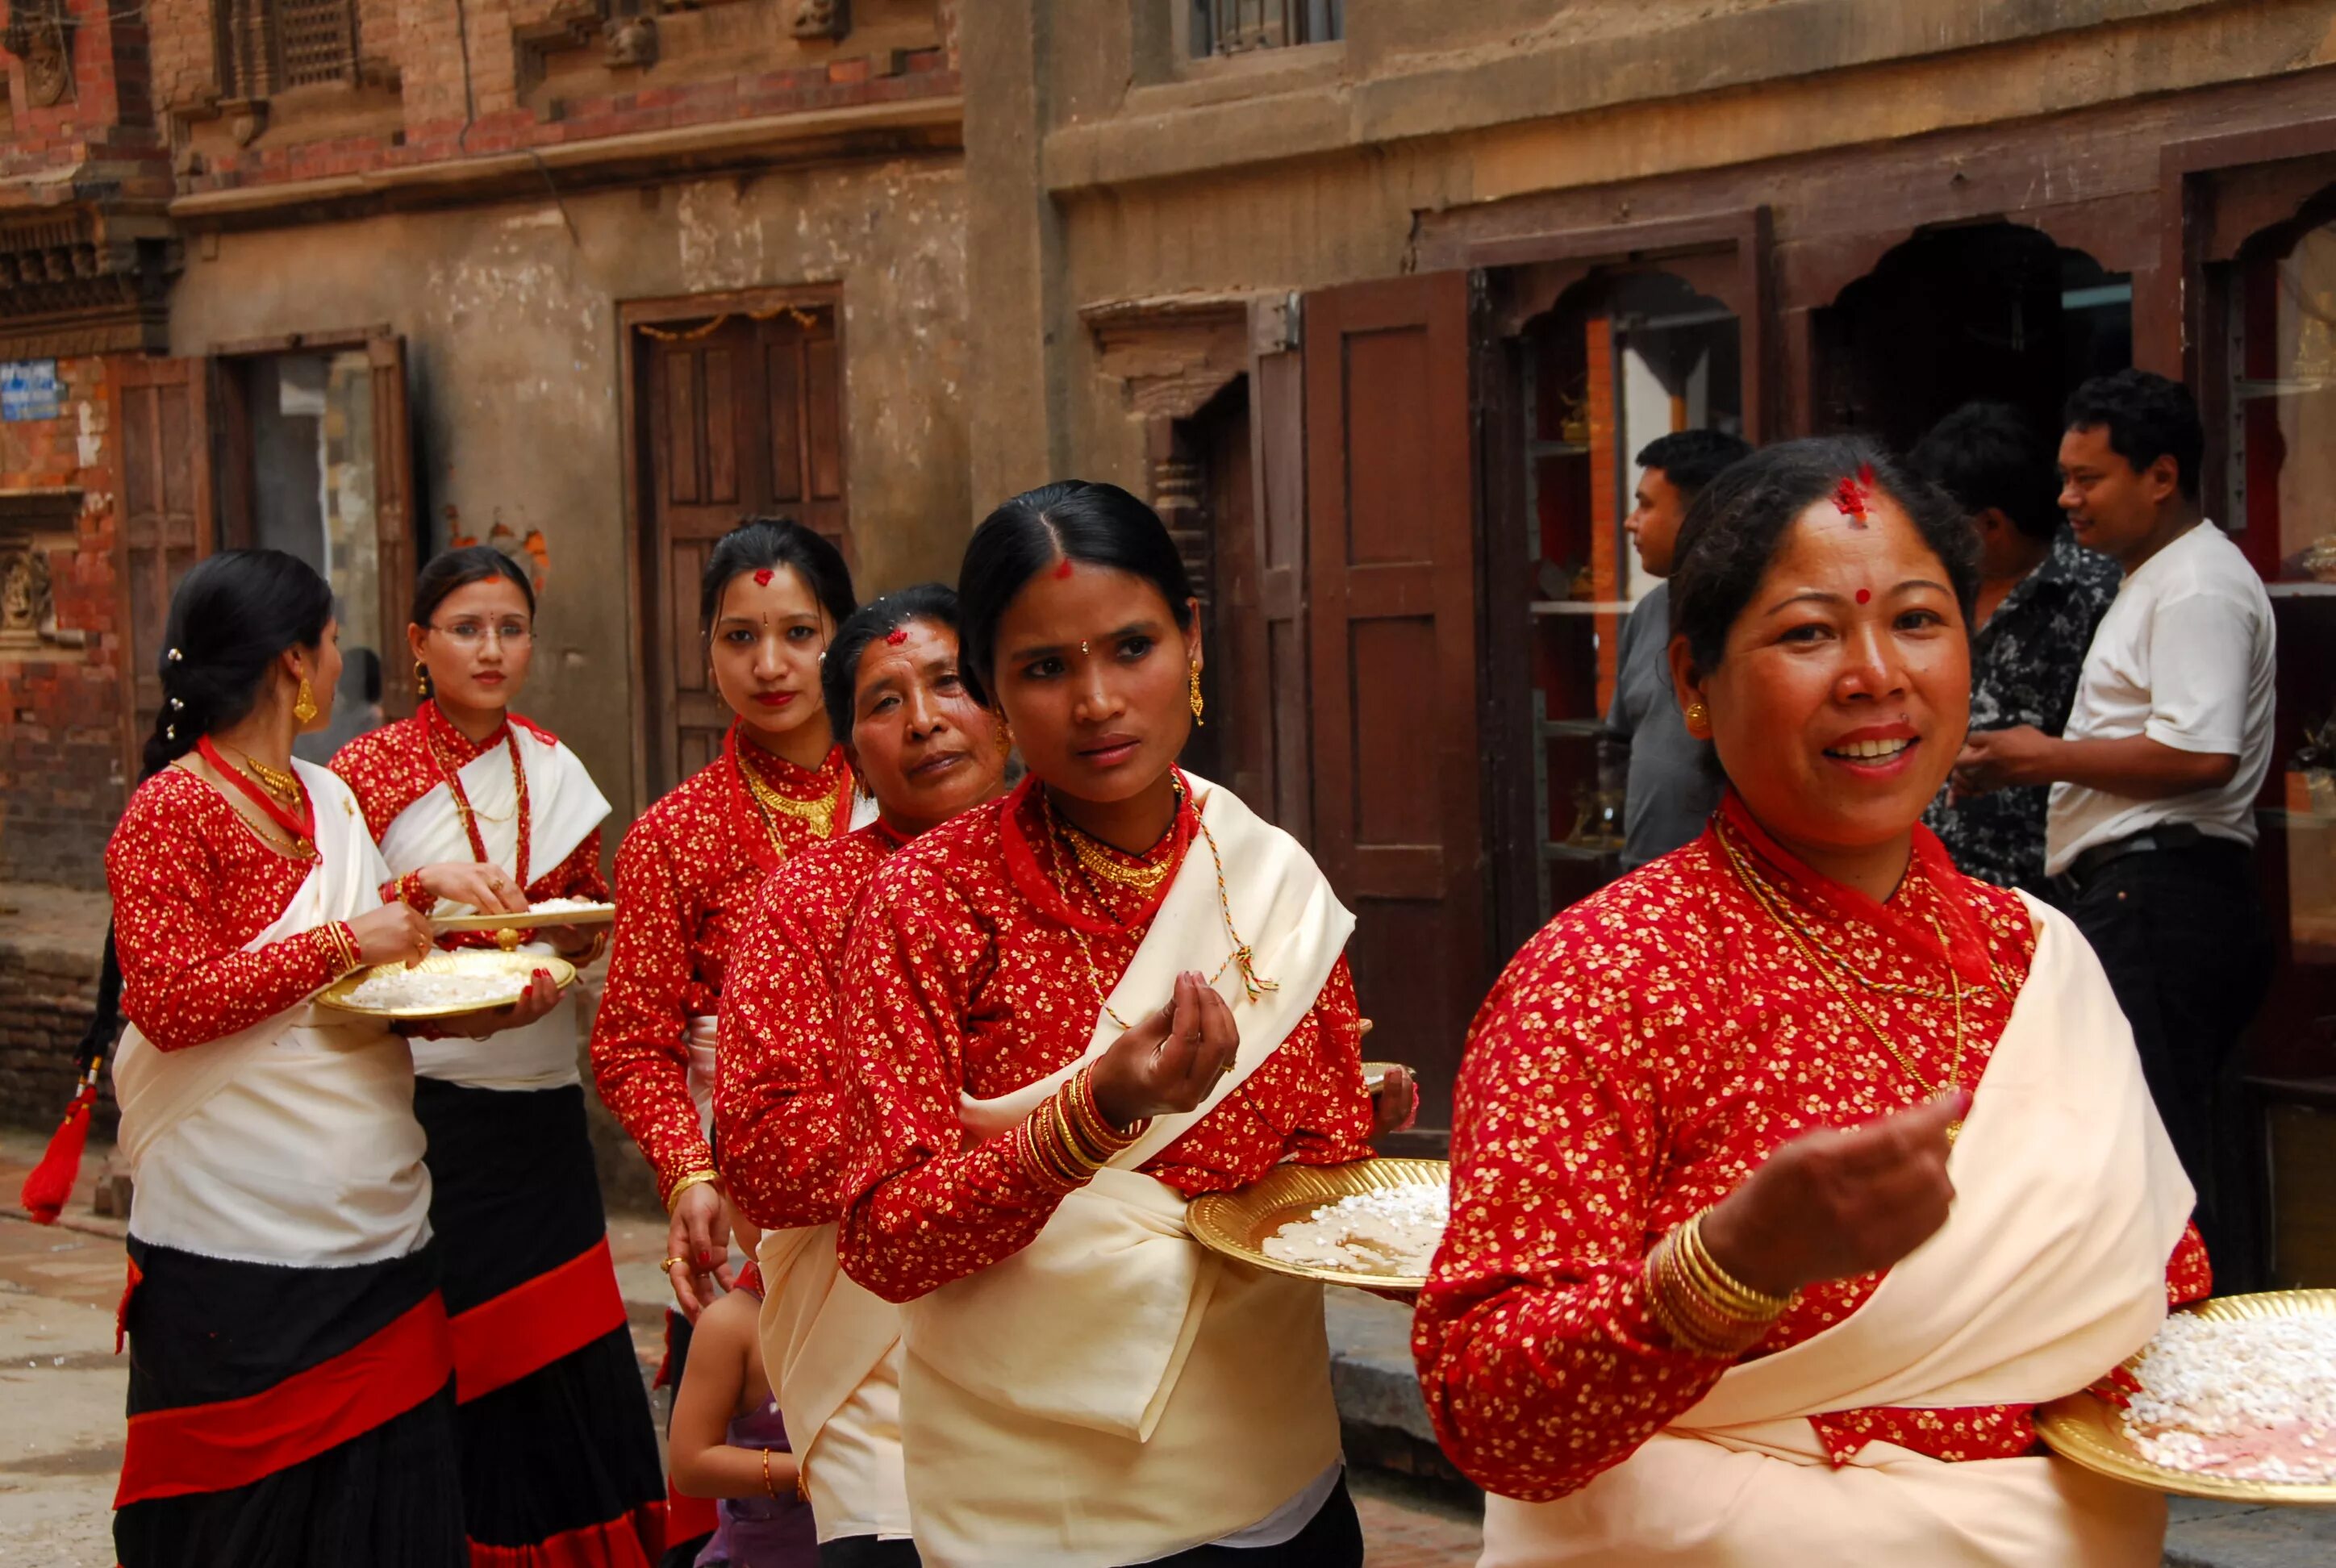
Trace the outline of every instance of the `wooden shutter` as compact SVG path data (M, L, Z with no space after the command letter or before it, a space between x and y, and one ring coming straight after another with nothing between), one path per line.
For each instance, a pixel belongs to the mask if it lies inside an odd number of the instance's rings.
M1348 286L1307 297L1303 337L1313 716L1314 853L1359 921L1349 952L1364 1009L1377 1023L1373 1051L1421 1069L1426 1123L1445 1122L1466 1025L1486 981L1485 910L1478 725L1475 525L1467 274L1448 272Z
M210 477L206 361L122 355L111 360L120 480L117 570L125 639L125 749L132 779L161 706L160 666L171 594L188 569L217 547Z
M1313 842L1312 773L1309 654L1306 624L1307 548L1304 362L1290 336L1289 311L1275 310L1276 330L1255 329L1251 375L1256 589L1265 690L1260 707L1266 732L1260 739L1266 755L1263 785L1254 798L1280 826L1310 847ZM1249 700L1258 701L1252 683Z
M374 480L384 708L394 716L412 714L417 701L411 662L401 655L405 647L404 631L411 614L417 561L418 536L405 356L402 336L378 334L366 341L372 384Z

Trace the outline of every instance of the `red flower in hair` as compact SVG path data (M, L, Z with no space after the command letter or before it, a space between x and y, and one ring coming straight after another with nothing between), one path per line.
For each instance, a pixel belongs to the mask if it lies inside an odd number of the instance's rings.
M765 568L755 570L753 574L757 586L767 587L774 575L773 569Z

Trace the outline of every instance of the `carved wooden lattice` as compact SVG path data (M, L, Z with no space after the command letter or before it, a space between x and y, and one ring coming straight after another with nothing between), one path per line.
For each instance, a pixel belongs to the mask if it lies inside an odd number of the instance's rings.
M350 0L276 0L275 7L281 85L289 87L354 79L356 62L356 18Z
M216 0L217 56L221 96L232 99L259 99L283 89L334 82L353 82L357 74L359 40L354 0Z

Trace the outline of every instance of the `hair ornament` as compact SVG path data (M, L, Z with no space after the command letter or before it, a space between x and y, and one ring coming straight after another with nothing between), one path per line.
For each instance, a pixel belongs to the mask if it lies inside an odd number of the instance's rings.
M183 711L184 704L180 697L173 696L170 699L170 709L174 712Z
M905 628L896 628L886 635L885 641L888 646L898 647L905 644L909 639L909 634Z
M174 664L182 662L184 657L182 652L178 647L172 647L167 649L166 657L167 661Z
M175 741L177 734L175 725L165 726L165 736L167 740Z

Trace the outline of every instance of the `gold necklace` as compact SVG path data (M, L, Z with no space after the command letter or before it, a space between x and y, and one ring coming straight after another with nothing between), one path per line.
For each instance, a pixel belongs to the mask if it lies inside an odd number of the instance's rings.
M1261 994L1279 990L1278 983L1257 973L1252 949L1240 936L1231 916L1229 896L1221 852L1212 832L1196 809L1195 823L1211 852L1222 922L1232 950L1207 980L1212 988L1228 969L1238 966L1246 997L1254 1003ZM1105 1016L1123 1031L1132 1027L1112 1008L1085 932L1075 923L1070 923L1090 980ZM1057 854L1050 853L1056 889L1067 908L1069 889ZM1041 788L1040 799L1051 830L1062 825L1054 812L1049 795ZM1182 810L1183 795L1181 784L1176 786L1177 809ZM1180 862L1163 864L1163 875ZM1058 835L1049 832L1050 847Z
M736 764L763 814L774 848L785 850L771 814L779 813L808 823L813 837L823 840L832 835L837 797L830 793L812 801L799 801L786 795L764 779L740 756Z
M1926 1100L1936 1097L1941 1088L1926 1077L1859 1002L1831 965L1827 964L1777 907L1776 897L1758 879L1733 842L1724 833L1718 835L1737 877L1817 973L1829 983L1847 1008L1922 1090ZM1954 1013L1953 1049L1945 1086L1959 1087L1965 1045L1961 982L1950 959L1948 965ZM1947 1139L1952 1145L1959 1136L1963 1124L1960 1118L1948 1125ZM1931 919L1943 952L1947 946L1942 928L1934 916ZM1852 978L1871 988L1873 984L1853 969L1847 970Z
M1056 819L1081 868L1090 874L1147 897L1160 887L1174 868L1173 862L1164 860L1157 864L1141 862L1132 866L1110 855L1089 835L1068 822Z
M300 792L300 785L297 772L274 768L238 748L238 754L243 770L274 796L288 803L297 799Z

